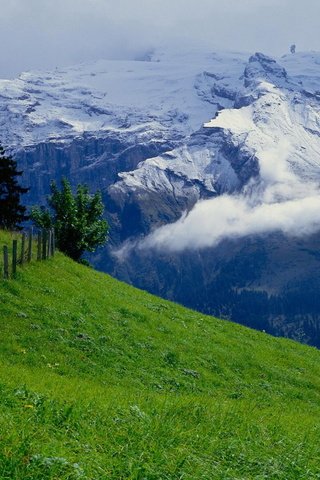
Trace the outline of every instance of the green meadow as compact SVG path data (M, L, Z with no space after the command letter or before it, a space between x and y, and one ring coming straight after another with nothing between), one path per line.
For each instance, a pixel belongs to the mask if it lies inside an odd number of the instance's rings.
M275 338L232 323L203 315L153 296L79 264L58 253L54 258L20 267L15 279L0 282L0 479L29 480L179 480L320 479L320 355L318 350L284 339ZM11 240L11 235L1 233L0 248Z

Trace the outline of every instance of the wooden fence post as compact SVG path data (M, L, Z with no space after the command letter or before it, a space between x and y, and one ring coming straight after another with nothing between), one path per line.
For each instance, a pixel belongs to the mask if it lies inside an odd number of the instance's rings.
M37 260L40 261L41 259L42 240L42 238L41 231L38 231L37 236Z
M30 263L32 259L32 251L33 235L33 231L32 228L29 232L28 241L28 253L27 257L28 263Z
M55 254L55 231L53 227L52 229L52 256L56 255Z
M42 259L45 260L46 260L47 256L47 234L46 230L43 229L42 232Z
M22 233L21 242L21 257L20 261L22 266L24 263L25 257L25 248L26 238L26 234L24 233Z
M49 258L51 257L52 243L52 231L50 228L47 232L48 244L47 253L48 251L47 258Z
M4 266L4 270L3 275L4 273L4 279L9 279L9 263L8 248L7 246L3 246L3 252Z
M17 240L13 240L12 247L12 276L15 277L17 269Z

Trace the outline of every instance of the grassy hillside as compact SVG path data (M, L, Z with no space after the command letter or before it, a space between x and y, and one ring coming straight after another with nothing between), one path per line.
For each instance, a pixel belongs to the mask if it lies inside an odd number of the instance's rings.
M284 339L276 339L231 323L213 319L152 296L78 264L59 254L46 262L35 262L19 270L17 280L0 281L0 318L1 326L0 361L0 479L30 480L117 479L135 480L254 479L320 479L320 352ZM0 247L5 239L1 233Z

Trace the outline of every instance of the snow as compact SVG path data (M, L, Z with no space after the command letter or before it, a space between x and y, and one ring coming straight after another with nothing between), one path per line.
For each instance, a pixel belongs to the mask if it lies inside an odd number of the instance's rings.
M103 60L45 72L25 72L14 80L0 80L0 137L5 144L19 147L50 140L67 141L87 131L99 135L112 130L128 131L143 125L151 130L160 130L169 137L172 130L175 135L186 136L197 130L220 110L233 108L235 99L243 87L243 75L249 58L248 54L236 52L212 53L197 49L181 52L170 49L159 49L144 56L150 61L125 61ZM320 54L315 52L283 56L279 61L277 82L281 80L281 67L285 68L290 78L293 90L303 89L312 94L320 90ZM264 70L254 55L247 67L256 78ZM268 82L258 81L257 88L273 89ZM313 113L305 110L303 114L310 120ZM237 113L232 116L235 122Z
M219 113L218 117L203 125L207 128L212 128L217 127L226 129L231 128L233 132L241 135L242 133L249 132L256 127L255 126L252 117L252 107L246 107L238 110L236 109L226 109Z
M114 188L124 191L137 189L159 191L170 189L168 175L172 173L181 180L187 179L193 182L201 182L206 190L213 193L234 192L246 188L248 193L256 198L260 195L267 201L292 195L301 190L301 183L314 181L319 176L320 158L320 103L317 96L306 94L305 87L315 83L317 78L320 56L313 54L280 59L285 65L290 64L289 70L293 75L288 74L282 65L259 53L250 57L249 63L235 62L232 58L219 55L212 56L216 62L211 67L211 73L204 72L197 78L196 87L199 92L199 86L204 78L212 80L210 103L213 107L213 120L204 122L205 129L216 133L212 136L205 136L198 132L189 138L185 138L182 146L160 157L149 159L141 163L135 171L121 174L121 180ZM258 181L244 185L235 172L236 156L232 162L225 155L225 147L229 145L235 148L234 155L258 159L259 175ZM301 81L301 73L306 69L311 76ZM256 173L253 171L244 176L254 178ZM220 104L219 112L215 105L216 101ZM217 90L225 97L217 97ZM180 182L182 191L185 186L184 182ZM238 71L241 65L242 74Z
M320 132L320 102L310 100L303 92L279 89L271 85L264 84L257 89L264 93L249 106L238 109L227 109L220 112L218 116L204 126L208 128L221 128L230 132L234 142L246 135L245 146L259 159L261 180L269 181L276 171L285 170L300 177L304 180L309 180L318 174L320 166L320 137L313 132Z
M245 64L246 56L237 54L207 54L197 51L186 54L159 52L154 53L150 61L125 61L103 60L48 72L27 72L22 74L16 80L0 80L0 136L7 145L22 146L52 139L67 140L85 132L102 133L114 128L123 130L141 124L159 124L168 129L172 129L181 135L187 135L199 128L214 112L210 90L216 80L208 75L211 71L217 73L222 79L221 83L227 88L233 83L237 83Z
M286 70L291 78L292 78L297 82L301 82L302 87L307 90L313 92L320 91L320 52L300 52L295 54L286 55L279 60L279 62Z

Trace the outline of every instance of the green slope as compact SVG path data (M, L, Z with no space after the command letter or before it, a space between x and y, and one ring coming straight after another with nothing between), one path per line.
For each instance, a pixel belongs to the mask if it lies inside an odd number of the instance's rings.
M30 480L119 479L188 479L284 479L320 479L319 435L320 431L320 352L284 339L276 339L231 323L205 316L152 296L78 264L59 254L55 258L41 263L35 262L19 270L17 279L7 282L0 281L0 316L1 326L0 361L0 479ZM1 233L0 246L5 239Z

